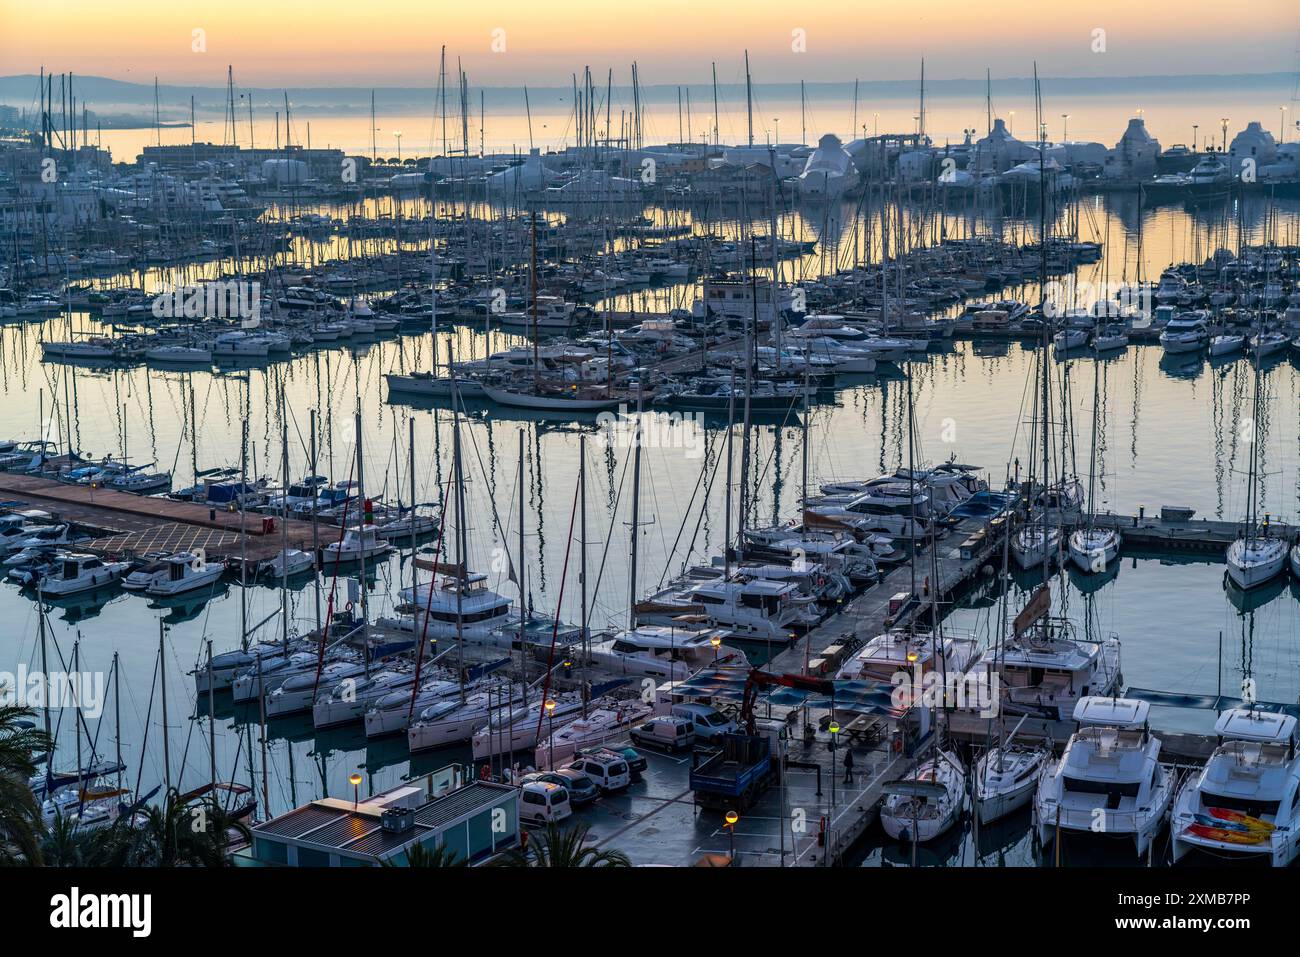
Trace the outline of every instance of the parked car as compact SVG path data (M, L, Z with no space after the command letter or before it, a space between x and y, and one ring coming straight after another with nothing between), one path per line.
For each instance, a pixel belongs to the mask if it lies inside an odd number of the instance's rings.
M642 772L646 771L648 764L647 759L631 746L621 747L615 746L601 746L579 749L578 754L582 755L603 752L620 756L627 762L630 775L633 780L639 780Z
M590 803L599 797L600 791L596 784L585 772L569 768L561 768L554 771L534 772L522 777L522 783L537 781L559 785L568 791L571 805L576 808Z
M668 715L655 717L631 729L630 737L634 744L661 747L671 752L692 747L695 740L695 733L691 721L683 717Z
M691 721L696 739L704 741L711 740L737 731L737 726L734 720L724 715L716 709L708 705L693 703L683 703L672 706L671 715Z
M519 817L522 823L544 824L561 821L571 816L572 811L569 794L566 788L558 784L538 780L525 783L521 786L519 808Z
M607 794L626 789L631 784L631 775L627 761L614 752L602 750L584 754L568 766L570 769L584 772L597 786L602 792Z

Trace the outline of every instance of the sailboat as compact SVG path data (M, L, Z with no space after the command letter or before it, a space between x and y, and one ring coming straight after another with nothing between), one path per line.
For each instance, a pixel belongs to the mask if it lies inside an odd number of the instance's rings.
M1100 405L1100 373L1102 366L1099 356L1094 353L1094 379L1091 442L1087 507L1084 527L1075 530L1070 536L1068 548L1071 561L1084 573L1103 574L1117 558L1121 544L1121 535L1118 529L1098 527L1096 523L1097 504L1096 495Z
M1238 588L1245 590L1267 583L1281 572L1287 559L1287 546L1284 540L1271 534L1267 520L1261 525L1258 514L1260 421L1262 409L1260 355L1257 349L1253 354L1253 407L1251 421L1253 434L1250 446L1245 524L1245 534L1229 545L1226 556L1228 578Z

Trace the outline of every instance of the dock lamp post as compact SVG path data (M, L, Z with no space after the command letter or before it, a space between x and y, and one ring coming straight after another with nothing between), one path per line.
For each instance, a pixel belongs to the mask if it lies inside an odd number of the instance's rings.
M402 131L398 130L393 132L396 140L398 165L401 165L401 145Z
M714 661L715 665L717 662L720 648L722 641L721 637L716 634L710 639L710 643L712 646L715 654Z
M828 730L831 736L830 747L832 756L831 793L831 806L834 807L836 802L835 796L836 792L835 786L838 781L837 758L837 739L841 729L839 724L836 720L832 719L828 726Z
M1226 153L1226 135L1229 121L1229 117L1222 117L1220 120L1222 132L1221 151L1222 152Z
M544 707L548 716L548 763L550 771L554 769L554 760L553 751L554 747L553 734L553 717L556 706L556 702L552 697L545 701Z
M1071 114L1065 113L1061 114L1063 121L1063 143L1068 142L1068 120Z
M356 811L359 803L359 786L362 780L362 776L359 772L353 771L348 780L354 788L354 811Z
M726 812L724 819L729 835L729 855L732 866L735 864L735 827L739 820L739 815L737 811L733 809Z
M1192 150L1195 155L1197 146L1197 136L1199 125L1197 124L1193 124L1193 137Z

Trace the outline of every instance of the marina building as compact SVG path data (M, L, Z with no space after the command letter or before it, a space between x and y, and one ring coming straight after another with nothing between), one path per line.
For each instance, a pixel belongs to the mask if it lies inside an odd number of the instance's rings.
M453 765L362 800L318 799L252 828L251 863L260 866L318 867L406 866L408 853L417 845L431 851L441 846L472 865L514 848L519 843L518 789L506 785L468 778L461 765Z

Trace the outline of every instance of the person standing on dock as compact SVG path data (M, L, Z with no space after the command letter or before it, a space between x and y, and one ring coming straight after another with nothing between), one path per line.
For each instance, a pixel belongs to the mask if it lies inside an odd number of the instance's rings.
M844 758L845 775L844 782L847 785L853 785L853 769L854 765L852 747L846 747Z

